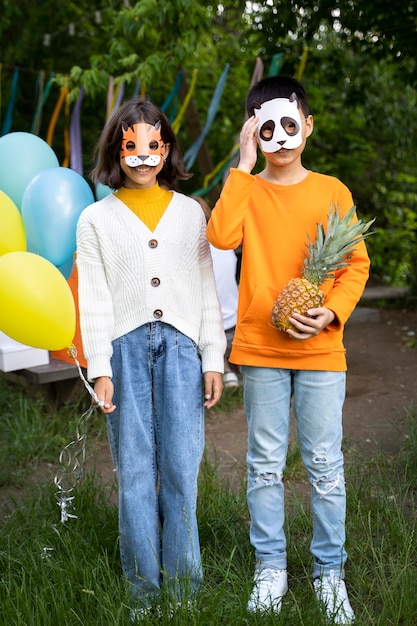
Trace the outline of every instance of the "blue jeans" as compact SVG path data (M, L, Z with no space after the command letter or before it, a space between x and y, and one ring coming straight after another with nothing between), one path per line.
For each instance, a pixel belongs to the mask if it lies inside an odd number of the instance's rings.
M345 534L346 498L342 450L342 411L345 395L346 372L292 370L242 366L245 408L248 424L248 487L247 494L251 520L250 538L254 548L258 568L286 569L287 565L286 540L284 530L284 493L283 476L288 448L291 397L293 398L301 456L311 485L311 506L313 521L313 535L310 548L314 559L313 578L334 570L342 575L347 556L344 548Z
M162 584L179 600L187 593L197 591L202 579L202 571L196 513L198 471L204 448L204 416L201 362L194 342L169 325L157 322L144 325L114 341L112 363L116 411L108 415L107 424L111 452L118 475L119 491L119 523L121 560L125 575L132 585L132 592L139 600L148 603L157 596Z

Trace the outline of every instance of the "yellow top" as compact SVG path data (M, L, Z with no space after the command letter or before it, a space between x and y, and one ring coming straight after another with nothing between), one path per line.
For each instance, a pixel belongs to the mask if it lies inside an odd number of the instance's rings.
M123 187L118 190L115 194L117 198L121 201L152 231L154 231L159 221L164 213L172 198L172 192L160 187L158 184L150 188L142 189L130 189Z

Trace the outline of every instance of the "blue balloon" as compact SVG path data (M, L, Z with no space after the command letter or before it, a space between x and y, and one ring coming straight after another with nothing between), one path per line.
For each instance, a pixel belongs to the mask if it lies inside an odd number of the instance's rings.
M61 265L60 265L56 268L62 273L67 281L70 277L72 273L74 266L74 255L71 255L68 260Z
M72 254L62 265L57 266L57 268L65 278L67 281L71 275L74 268L75 258ZM42 256L39 251L33 243L27 237L27 251L37 255Z
M60 166L58 158L50 146L42 139L32 133L24 132L13 132L7 134L0 138L0 188L5 194L11 198L19 210L21 210L22 198L27 186L34 177L42 170Z
M75 252L76 248L76 226L81 212L90 204L94 202L94 194L86 181L79 173L67 168L59 167L44 170L37 174L28 185L24 193L22 201L22 217L28 239L42 256L58 267L64 265Z
M30 239L27 236L27 251L33 253L33 254L37 254L41 256L39 251Z
M97 183L95 187L95 196L97 200L100 200L104 198L110 194L113 193L114 190L107 186L101 183Z

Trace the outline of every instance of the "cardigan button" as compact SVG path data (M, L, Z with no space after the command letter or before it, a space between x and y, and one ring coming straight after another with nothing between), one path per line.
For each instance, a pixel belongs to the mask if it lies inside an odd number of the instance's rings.
M154 318L157 319L161 319L163 315L163 314L162 310L158 309L156 309L153 313Z
M149 239L148 246L153 249L157 247L158 245L158 241L155 239L151 239L150 241Z
M154 287L156 287L160 285L160 279L156 277L155 277L151 279L151 285Z

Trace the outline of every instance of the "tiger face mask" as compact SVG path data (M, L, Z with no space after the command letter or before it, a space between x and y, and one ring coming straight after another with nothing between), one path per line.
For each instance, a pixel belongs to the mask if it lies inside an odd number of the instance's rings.
M162 124L158 121L154 126L145 122L139 122L130 127L127 123L122 122L123 139L120 154L121 158L125 160L126 164L130 167L136 167L140 165L156 166L165 157L167 150L161 136L160 128Z

